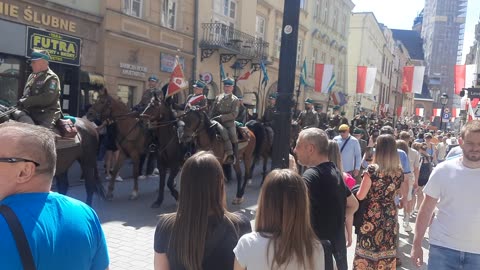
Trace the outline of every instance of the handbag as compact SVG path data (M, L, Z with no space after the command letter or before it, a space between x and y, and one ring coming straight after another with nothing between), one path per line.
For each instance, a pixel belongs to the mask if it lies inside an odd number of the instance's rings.
M6 205L0 205L0 214L3 215L13 235L14 241L15 239L16 244L24 270L36 270L36 268L31 250L27 239L24 231L21 224L16 215L11 208Z
M422 156L420 159L421 164L420 167L419 173L418 184L419 186L423 186L426 185L429 179L430 175L432 171L432 165L430 159L429 161L429 157Z

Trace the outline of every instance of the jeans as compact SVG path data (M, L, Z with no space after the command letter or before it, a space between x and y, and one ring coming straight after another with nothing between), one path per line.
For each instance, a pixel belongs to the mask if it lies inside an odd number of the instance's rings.
M480 269L480 254L464 252L459 251L439 246L434 245L430 245L429 253L428 268L430 270L475 270Z
M347 253L345 234L343 230L341 230L339 234L335 237L333 239L329 239L332 245L332 250L337 266L338 270L348 270Z

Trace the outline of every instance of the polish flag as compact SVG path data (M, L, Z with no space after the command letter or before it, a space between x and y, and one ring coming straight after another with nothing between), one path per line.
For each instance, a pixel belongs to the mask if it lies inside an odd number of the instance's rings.
M404 112L405 107L401 106L398 106L400 107L397 107L397 116L402 116Z
M238 78L237 81L238 82L242 80L248 80L248 79L250 76L254 71L253 67L252 69L248 71Z
M175 66L170 76L170 81L167 88L166 97L169 97L174 95L183 90L188 88L188 81L185 79L183 71L178 59L178 57L176 57L176 61Z
M434 107L432 116L439 116L440 118L441 114L441 108L435 108Z
M356 93L363 94L373 94L374 87L375 83L375 79L377 71L377 68L375 67L357 66L357 80Z
M316 92L325 93L325 94L329 92L329 84L333 75L334 70L334 66L330 64L316 64L315 67L315 90Z
M459 94L463 87L464 88L468 88L474 86L474 82L476 73L476 65L456 65L455 68L454 72L455 76L455 94Z
M452 108L452 117L459 117L460 115L460 108Z
M424 66L405 66L403 69L403 78L402 89L403 93L414 93L421 94L422 90L424 76L425 68Z
M415 115L422 117L424 116L424 108L416 108Z

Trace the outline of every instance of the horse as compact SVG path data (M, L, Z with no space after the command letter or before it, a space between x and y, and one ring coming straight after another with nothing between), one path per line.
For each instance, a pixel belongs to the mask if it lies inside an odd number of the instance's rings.
M268 159L271 158L272 152L272 148L273 142L271 137L270 137L264 124L260 122L255 120L251 120L246 123L247 128L251 130L254 134L256 139L256 143L254 153L254 159L251 170L253 173L256 162L262 157L263 163L262 180L262 184L267 174L267 167Z
M175 178L180 170L183 160L183 151L181 151L182 147L179 140L177 131L175 127L177 120L172 110L163 102L154 96L140 116L141 117L149 121L149 128L154 130L157 138L161 138L157 143L158 148L157 157L157 163L159 170L159 175L160 179L159 186L159 192L156 201L150 206L153 208L159 208L164 200L164 195L165 181L168 167L170 172L167 184L172 196L178 201L178 192L175 187Z
M97 118L102 121L109 119L114 121L117 125L117 132L115 140L119 148L120 152L117 162L114 166L108 186L108 190L106 196L107 200L113 200L113 193L115 185L115 180L118 173L126 158L130 157L133 163L133 173L134 185L129 199L133 200L138 198L138 181L140 161L141 156L146 153L146 146L147 138L141 122L137 117L137 112L131 112L125 104L109 95L106 89L99 91L98 99L89 109L87 116L90 120Z
M69 187L68 178L68 170L76 160L79 162L85 181L85 186L87 195L86 199L86 203L92 207L93 195L96 191L100 197L104 199L105 197L105 191L98 176L98 170L96 160L97 150L99 142L98 135L94 124L87 120L82 118L75 118L75 126L78 132L77 136L80 143L77 145L71 147L59 149L56 150L57 156L55 176L56 184L56 188L59 193L66 195ZM0 123L10 120L9 119L6 114L0 112L2 116L0 119ZM8 108L0 105L0 111L11 111L15 108Z
M182 139L184 142L194 140L197 150L211 150L220 163L224 164L224 142L219 138L217 136L215 128L205 112L202 110L197 110L191 109L181 116L185 124ZM247 137L247 141L243 142L239 142L237 160L234 165L237 181L237 190L236 197L232 202L232 204L241 204L244 200L243 196L248 179L251 179L251 168L253 161L253 154L255 149L256 139L252 131L245 129L245 134ZM245 171L245 176L242 184L242 173L240 163L243 160Z

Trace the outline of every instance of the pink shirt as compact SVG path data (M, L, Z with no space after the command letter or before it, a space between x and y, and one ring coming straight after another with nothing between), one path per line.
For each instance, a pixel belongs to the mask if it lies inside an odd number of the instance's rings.
M352 189L356 184L356 180L348 173L343 173L343 177L345 184L349 187L347 188Z

